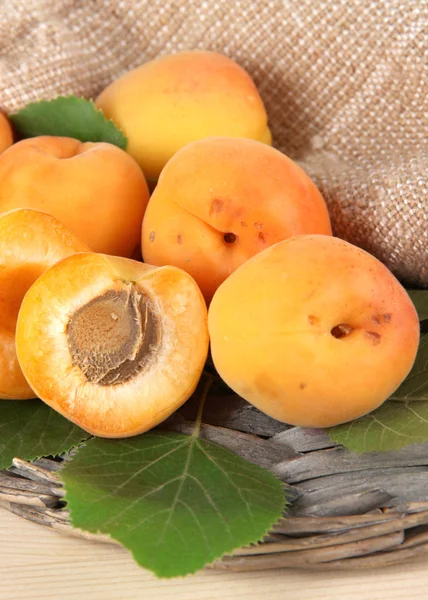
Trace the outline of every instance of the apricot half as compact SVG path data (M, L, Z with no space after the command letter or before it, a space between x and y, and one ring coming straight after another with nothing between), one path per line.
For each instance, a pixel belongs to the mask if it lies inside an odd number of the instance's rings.
M142 227L142 246L144 261L157 265L172 264L189 272L198 283L208 302L217 288L236 268L265 248L294 235L309 233L332 234L327 207L316 186L299 166L281 152L259 142L240 138L207 138L191 143L181 150L168 162L149 201Z
M370 254L340 239L319 235L301 235L277 244L256 256L238 269L217 290L209 309L209 327L213 360L220 375L233 390L265 413L281 421L298 426L319 427L333 426L359 417L375 409L389 397L408 374L415 360L419 338L419 324L416 311L407 293L387 268Z
M26 399L36 397L25 379L18 362L15 345L15 333L17 316L24 296L28 289L39 276L57 261L76 252L83 252L89 250L87 246L66 229L64 225L51 215L29 209L16 209L0 216L0 399ZM39 343L34 339L35 346Z
M7 148L13 144L13 134L11 125L9 120L5 114L0 110L0 154Z
M248 73L230 58L214 52L200 51L187 51L164 57L148 62L118 78L105 89L96 100L97 107L102 109L106 116L116 122L128 137L127 151L137 160L149 180L156 180L164 166L174 153L189 142L209 136L222 136L245 137L271 143L271 136L264 106L256 87Z
M140 243L141 225L149 194L144 176L135 161L124 151L113 145L105 143L83 143L71 138L48 136L42 136L19 141L0 155L0 213L15 208L32 208L53 214L94 251L129 257Z
M19 361L29 383L43 401L88 432L103 437L126 437L146 431L165 419L189 398L198 383L207 356L208 346L207 313L205 303L197 285L187 273L174 267L156 268L133 260L92 253L81 253L61 261L43 274L26 294L19 313L16 338Z

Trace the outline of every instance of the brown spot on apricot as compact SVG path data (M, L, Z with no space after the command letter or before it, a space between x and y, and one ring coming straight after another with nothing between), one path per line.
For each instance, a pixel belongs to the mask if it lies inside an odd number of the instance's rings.
M299 389L300 388L302 390L304 390L307 386L307 384L305 383L300 383Z
M319 318L313 315L308 315L308 321L310 324L311 325L318 325L320 321L320 319Z
M275 399L280 398L282 394L282 390L268 374L263 373L254 377L254 388L260 393L267 396Z
M183 240L182 236L183 235L179 234L177 236L177 242L180 246L182 244Z
M266 243L266 241L265 236L263 232L259 232L258 234L258 238L264 243Z
M248 226L244 221L240 221L242 222L240 223L241 227L248 227Z
M149 241L152 242L154 241L155 237L155 232L153 231L151 231L149 235Z
M368 339L375 345L379 344L381 340L381 336L379 333L371 331L366 331L365 334Z
M217 213L221 212L223 210L224 202L223 200L217 199L213 199L211 205L210 211L209 212L210 216L212 216Z
M392 317L391 313L386 313L382 314L379 314L375 315L372 319L376 324L380 325L384 323L388 323L391 321L391 317Z
M264 223L262 222L256 222L255 221L254 226L256 229L260 229L262 228Z

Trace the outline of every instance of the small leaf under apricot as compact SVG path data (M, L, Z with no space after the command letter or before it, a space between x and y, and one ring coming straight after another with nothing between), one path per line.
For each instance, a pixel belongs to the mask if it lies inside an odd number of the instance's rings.
M428 401L422 402L392 402L388 401L375 411L354 421L334 427L328 430L331 440L341 444L353 452L366 452L396 450L412 444L428 442Z
M27 400L23 401L11 400L0 400L0 469L10 468L13 458L18 457L25 460L33 460L43 456L63 454L89 437L87 433L66 419L39 400Z
M127 139L113 121L106 118L101 110L97 109L93 102L72 95L67 97L60 96L50 101L43 100L29 104L15 114L10 115L10 119L21 138L26 138L45 135L74 138L83 142L106 142L117 146L124 150L126 149Z
M328 434L333 441L340 443L350 450L358 452L383 451L397 449L413 444L428 442L428 334L424 334L421 339L415 363L407 378L383 405L373 412L358 419L329 429Z

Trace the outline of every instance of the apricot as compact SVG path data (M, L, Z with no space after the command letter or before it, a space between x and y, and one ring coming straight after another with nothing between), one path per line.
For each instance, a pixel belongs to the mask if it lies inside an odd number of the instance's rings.
M146 63L122 76L109 85L96 99L96 104L106 116L118 124L128 137L127 151L137 160L149 180L156 180L167 161L182 147L192 141L212 135L252 138L271 144L271 136L263 103L255 85L247 72L231 59L218 53L205 51L187 51L164 57Z
M0 213L15 208L31 208L51 213L94 251L129 257L139 244L142 220L149 196L148 188L143 174L135 161L126 152L115 146L107 143L83 143L71 138L48 136L42 136L19 141L0 155Z
M156 268L133 260L92 253L80 253L60 261L40 277L26 294L19 312L16 335L17 351L22 370L30 385L44 402L87 431L101 437L127 437L146 431L165 419L188 399L196 387L206 360L208 348L207 310L199 288L187 273L174 267Z
M10 122L5 114L0 110L0 155L7 148L13 144L13 135L12 128Z
M355 419L375 409L389 397L408 374L415 360L419 338L419 324L416 310L405 290L387 268L370 254L338 238L320 235L302 235L284 241L265 250L240 267L217 290L209 309L209 328L213 361L220 375L235 392L273 418L293 425L313 427L328 427Z
M47 269L59 260L76 252L81 252L89 250L87 246L76 238L64 225L51 215L29 209L16 209L0 216L0 399L26 399L36 397L22 374L16 354L15 341L15 333L17 317L24 295L36 279ZM36 339L34 345L36 350L38 343Z
M260 142L239 138L208 138L191 143L181 150L169 161L148 204L142 228L142 251L145 262L156 265L173 264L193 275L208 302L222 282L238 267L260 251L291 236L307 233L331 234L330 220L325 202L315 185L300 167L282 153Z

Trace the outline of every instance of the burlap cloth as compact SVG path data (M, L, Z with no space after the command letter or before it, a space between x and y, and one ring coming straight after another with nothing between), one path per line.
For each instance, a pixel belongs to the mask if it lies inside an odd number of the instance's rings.
M12 112L30 101L72 93L91 98L117 76L151 58L185 49L209 49L219 51L235 59L252 75L266 104L275 146L299 162L315 180L329 205L335 234L363 247L381 259L403 282L428 287L428 205L425 177L428 155L425 142L427 138L427 32L428 8L426 0L274 0L266 1L234 0L176 1L148 0L0 0L0 106Z

